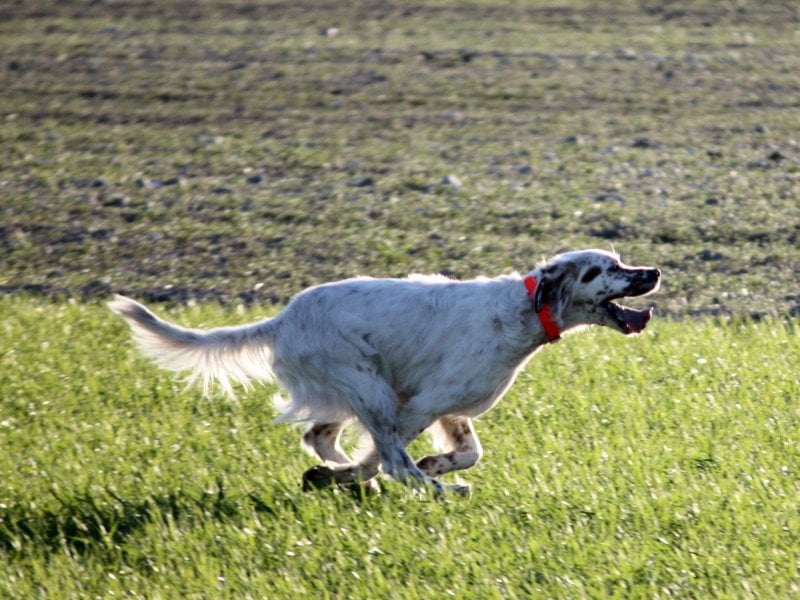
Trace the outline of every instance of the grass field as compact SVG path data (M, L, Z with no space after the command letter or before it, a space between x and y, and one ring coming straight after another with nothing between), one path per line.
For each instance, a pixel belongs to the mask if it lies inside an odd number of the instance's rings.
M33 0L0 4L0 598L555 597L800 597L800 427L799 396L800 234L800 10L790 2L645 1L593 2L254 2L243 0L58 2ZM476 425L487 454L465 477L475 487L472 498L435 500L387 482L381 495L300 492L300 476L314 461L298 450L298 431L271 423L270 387L232 401L208 400L136 357L125 329L100 303L117 290L159 305L156 309L185 324L218 325L269 315L307 285L353 275L391 276L436 271L463 278L522 270L563 249L613 246L629 261L661 266L664 278L654 321L638 339L595 330L541 351L502 403Z
M798 576L800 395L800 341L793 321L657 323L638 339L593 330L542 350L502 403L476 425L487 452L482 462L465 476L475 487L471 499L416 496L398 484L386 483L380 495L364 496L343 492L303 494L299 476L314 460L299 451L297 429L271 425L270 388L262 388L235 401L205 400L137 357L124 326L101 306L9 299L1 301L0 382L4 398L0 426L0 597L253 597L460 597L784 597L800 593ZM233 323L262 314L205 306L169 315L186 324Z

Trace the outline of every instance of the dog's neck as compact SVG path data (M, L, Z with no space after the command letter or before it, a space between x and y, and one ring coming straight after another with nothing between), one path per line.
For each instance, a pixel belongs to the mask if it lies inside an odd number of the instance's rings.
M539 319L545 333L549 342L554 342L561 339L561 331L558 325L555 321L553 317L548 304L543 304L541 310L537 311L533 305L534 296L538 283L536 278L532 275L527 275L523 280L527 293L533 309Z

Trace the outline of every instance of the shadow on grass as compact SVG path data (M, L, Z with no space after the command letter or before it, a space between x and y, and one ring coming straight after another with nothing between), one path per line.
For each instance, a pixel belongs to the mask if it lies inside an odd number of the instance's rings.
M0 550L11 552L23 552L31 546L47 552L62 550L80 554L121 544L136 531L150 523L160 522L166 527L174 526L175 522L196 519L228 520L243 512L253 511L271 515L277 514L275 507L251 493L244 497L231 498L226 495L222 481L218 479L216 492L205 492L198 496L182 492L152 496L136 501L130 501L109 490L104 494L87 494L66 498L51 490L52 495L61 506L54 510L41 510L19 504L0 508Z
M0 551L11 553L23 553L33 549L50 553L64 550L72 554L85 554L120 546L138 530L154 522L168 528L181 524L210 520L220 523L235 521L239 517L253 512L278 518L280 513L301 512L302 498L305 494L283 487L271 498L263 498L251 492L233 497L226 494L223 481L219 478L216 491L193 495L183 491L151 496L135 501L128 500L107 489L103 492L64 497L51 490L60 507L53 510L28 506L21 504L0 507ZM312 494L340 494L349 501L359 503L374 494L374 490L361 486L314 491Z

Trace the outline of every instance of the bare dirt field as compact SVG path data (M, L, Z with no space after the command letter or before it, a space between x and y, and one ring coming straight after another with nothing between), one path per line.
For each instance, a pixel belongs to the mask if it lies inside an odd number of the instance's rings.
M663 292L655 299L661 313L674 315L799 313L800 153L800 10L788 3L620 2L607 9L588 2L555 3L201 2L6 2L0 9L0 291L92 300L120 290L147 300L282 303L307 285L358 274L389 276L436 271L460 277L528 269L546 255L579 247L613 247L633 261L660 265L665 271Z

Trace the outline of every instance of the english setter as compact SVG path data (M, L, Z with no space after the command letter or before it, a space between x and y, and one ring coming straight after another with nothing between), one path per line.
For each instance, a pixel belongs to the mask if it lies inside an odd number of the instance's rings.
M405 279L354 278L312 287L296 295L278 316L243 326L199 330L183 328L163 321L135 301L118 295L109 307L127 320L142 351L168 370L189 372L189 381L201 380L206 394L214 382L232 394L232 384L276 380L291 395L279 420L310 423L302 438L304 446L325 462L303 473L304 489L369 481L382 471L403 482L466 493L469 486L439 483L437 476L473 466L483 453L471 420L494 406L538 348L561 337L562 333L587 325L605 325L627 335L643 331L654 309L637 310L614 303L617 298L647 295L660 287L659 269L624 265L616 254L596 249L563 253L526 274L458 281L441 276L411 276ZM372 439L359 461L352 461L338 443L343 427L356 418ZM413 462L405 447L428 428L440 452Z

